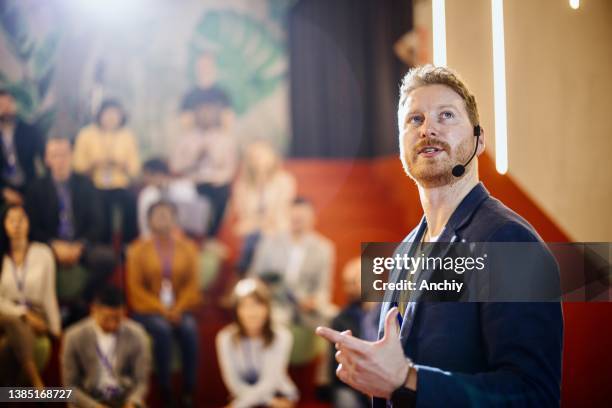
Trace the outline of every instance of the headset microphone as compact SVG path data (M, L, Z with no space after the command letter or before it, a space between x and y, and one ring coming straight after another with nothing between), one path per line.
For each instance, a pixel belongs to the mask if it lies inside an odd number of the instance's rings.
M478 144L479 138L481 134L481 128L479 125L475 125L477 126L474 126L474 136L476 136L476 141L475 148L473 153L467 162L463 165L460 164L453 167L452 170L452 175L456 177L461 177L464 173L466 168L475 156L478 148Z

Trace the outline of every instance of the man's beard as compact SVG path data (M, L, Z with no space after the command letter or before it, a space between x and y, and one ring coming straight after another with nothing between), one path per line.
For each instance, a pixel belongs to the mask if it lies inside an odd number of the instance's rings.
M469 158L474 148L471 143L471 139L468 139L457 147L453 153L450 146L445 142L432 138L426 138L409 151L401 150L401 159L404 170L416 183L425 188L434 188L452 184L461 177L452 176L452 168L458 164L464 164ZM443 151L437 154L441 156L430 159L419 157L418 152L425 146L434 146L443 150Z

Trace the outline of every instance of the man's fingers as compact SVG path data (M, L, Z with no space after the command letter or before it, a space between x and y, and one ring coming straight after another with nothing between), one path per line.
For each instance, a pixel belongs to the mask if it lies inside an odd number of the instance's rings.
M325 327L318 327L316 330L316 334L324 338L333 343L336 343L336 348L339 349L345 347L350 350L362 353L366 353L369 347L369 342L364 341L345 333L347 333L347 331L341 333L335 330Z
M343 335L347 335L351 336L352 334L351 330L347 330L340 333ZM338 350L339 350L341 346L339 342L338 344L336 341L335 345L335 349Z
M384 336L382 340L384 341L388 338L398 338L400 331L399 323L397 318L399 311L397 307L392 307L387 313L384 324Z

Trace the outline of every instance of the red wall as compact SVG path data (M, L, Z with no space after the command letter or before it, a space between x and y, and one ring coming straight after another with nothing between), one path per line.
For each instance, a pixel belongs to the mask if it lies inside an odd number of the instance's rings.
M401 240L418 222L422 214L416 186L404 173L397 157L390 157L373 160L290 160L286 167L298 178L299 193L312 200L318 211L318 229L336 244L337 262L333 294L334 301L343 305L344 297L340 282L341 267L351 258L359 255L360 242L388 241L392 242ZM610 406L611 397L609 388L612 383L612 303L567 303L563 305L565 325L563 368L562 403L563 407L586 406ZM499 176L491 158L485 155L479 159L481 179L491 193L528 220L536 229L546 242L569 242L570 238L554 220L542 209L508 176Z

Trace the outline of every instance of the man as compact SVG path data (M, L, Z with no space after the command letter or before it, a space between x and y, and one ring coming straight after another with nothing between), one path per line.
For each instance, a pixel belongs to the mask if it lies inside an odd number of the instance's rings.
M85 273L83 286L77 296L80 303L91 301L95 292L106 280L114 270L115 256L111 247L100 244L102 237L102 212L98 195L92 183L87 177L72 172L72 149L69 139L53 138L48 140L45 150L45 162L49 170L46 176L31 183L26 196L26 206L31 222L31 234L33 239L50 245L55 255L59 268L58 275L60 298L65 297L62 283L74 278L70 273L77 266L83 267ZM71 316L72 319L82 317L83 311L72 310L80 316Z
M43 137L37 129L19 119L16 101L11 93L4 89L0 89L0 141L1 145L0 158L0 201L9 204L22 205L24 188L36 177L36 158L41 160L44 147Z
M174 173L190 179L195 183L199 195L209 200L212 208L212 219L208 233L209 237L216 237L222 223L230 193L230 186L237 169L238 159L238 152L237 143L232 132L233 114L229 98L223 91L215 87L198 91L193 103L195 127L179 139L170 161L171 167Z
M66 331L61 354L61 367L63 379L63 385L74 389L74 400L72 404L77 407L121 407L128 408L144 406L147 393L151 362L148 337L142 327L126 317L125 299L118 288L106 285L97 295L91 309L90 317L74 325Z
M148 217L151 235L135 242L128 247L127 260L127 289L134 320L142 324L153 339L153 348L160 391L164 406L172 406L174 399L171 378L172 346L174 339L178 340L182 359L182 407L193 406L193 395L197 382L198 344L198 328L194 313L201 302L201 296L198 284L198 252L195 244L181 233L177 233L176 216L176 208L171 202L159 201L149 208Z
M334 258L334 248L330 241L314 230L315 220L314 210L310 202L302 198L295 198L290 210L290 231L270 236L264 237L258 246L249 275L261 278L272 286L275 299L273 311L277 320L286 323L296 319L298 323L324 322L333 316L335 309L331 303L331 281Z
M145 237L150 236L147 217L148 210L151 205L162 199L170 201L176 205L178 222L182 230L191 235L201 237L205 235L209 224L210 212L210 201L200 198L192 181L187 179L173 178L165 161L159 158L151 158L143 164L143 187L139 193L137 207L140 236Z
M365 302L361 300L361 258L354 258L345 265L342 275L342 281L348 304L332 321L331 328L339 332L350 330L353 335L361 339L372 341L377 339L378 333L378 322L380 314L380 303L374 302ZM331 394L333 406L337 408L370 408L370 401L367 396L349 387L334 377L331 383ZM330 371L332 379L338 366L333 356L335 348L331 346Z
M428 302L412 301L398 310L395 302L385 302L382 309L379 342L369 342L354 338L349 331L340 333L327 328L318 328L318 334L337 344L338 378L374 398L374 406L502 406L559 406L563 325L560 303ZM462 82L449 69L424 66L410 70L402 82L398 115L401 160L407 173L417 184L424 215L419 226L405 238L412 250L422 242L531 242L543 248L542 240L527 222L490 195L479 181L477 158L462 170L452 170L460 164L465 165L472 154L481 155L485 147L475 99ZM401 276L392 273L390 280L396 282ZM401 313L402 326L398 325L398 313Z

